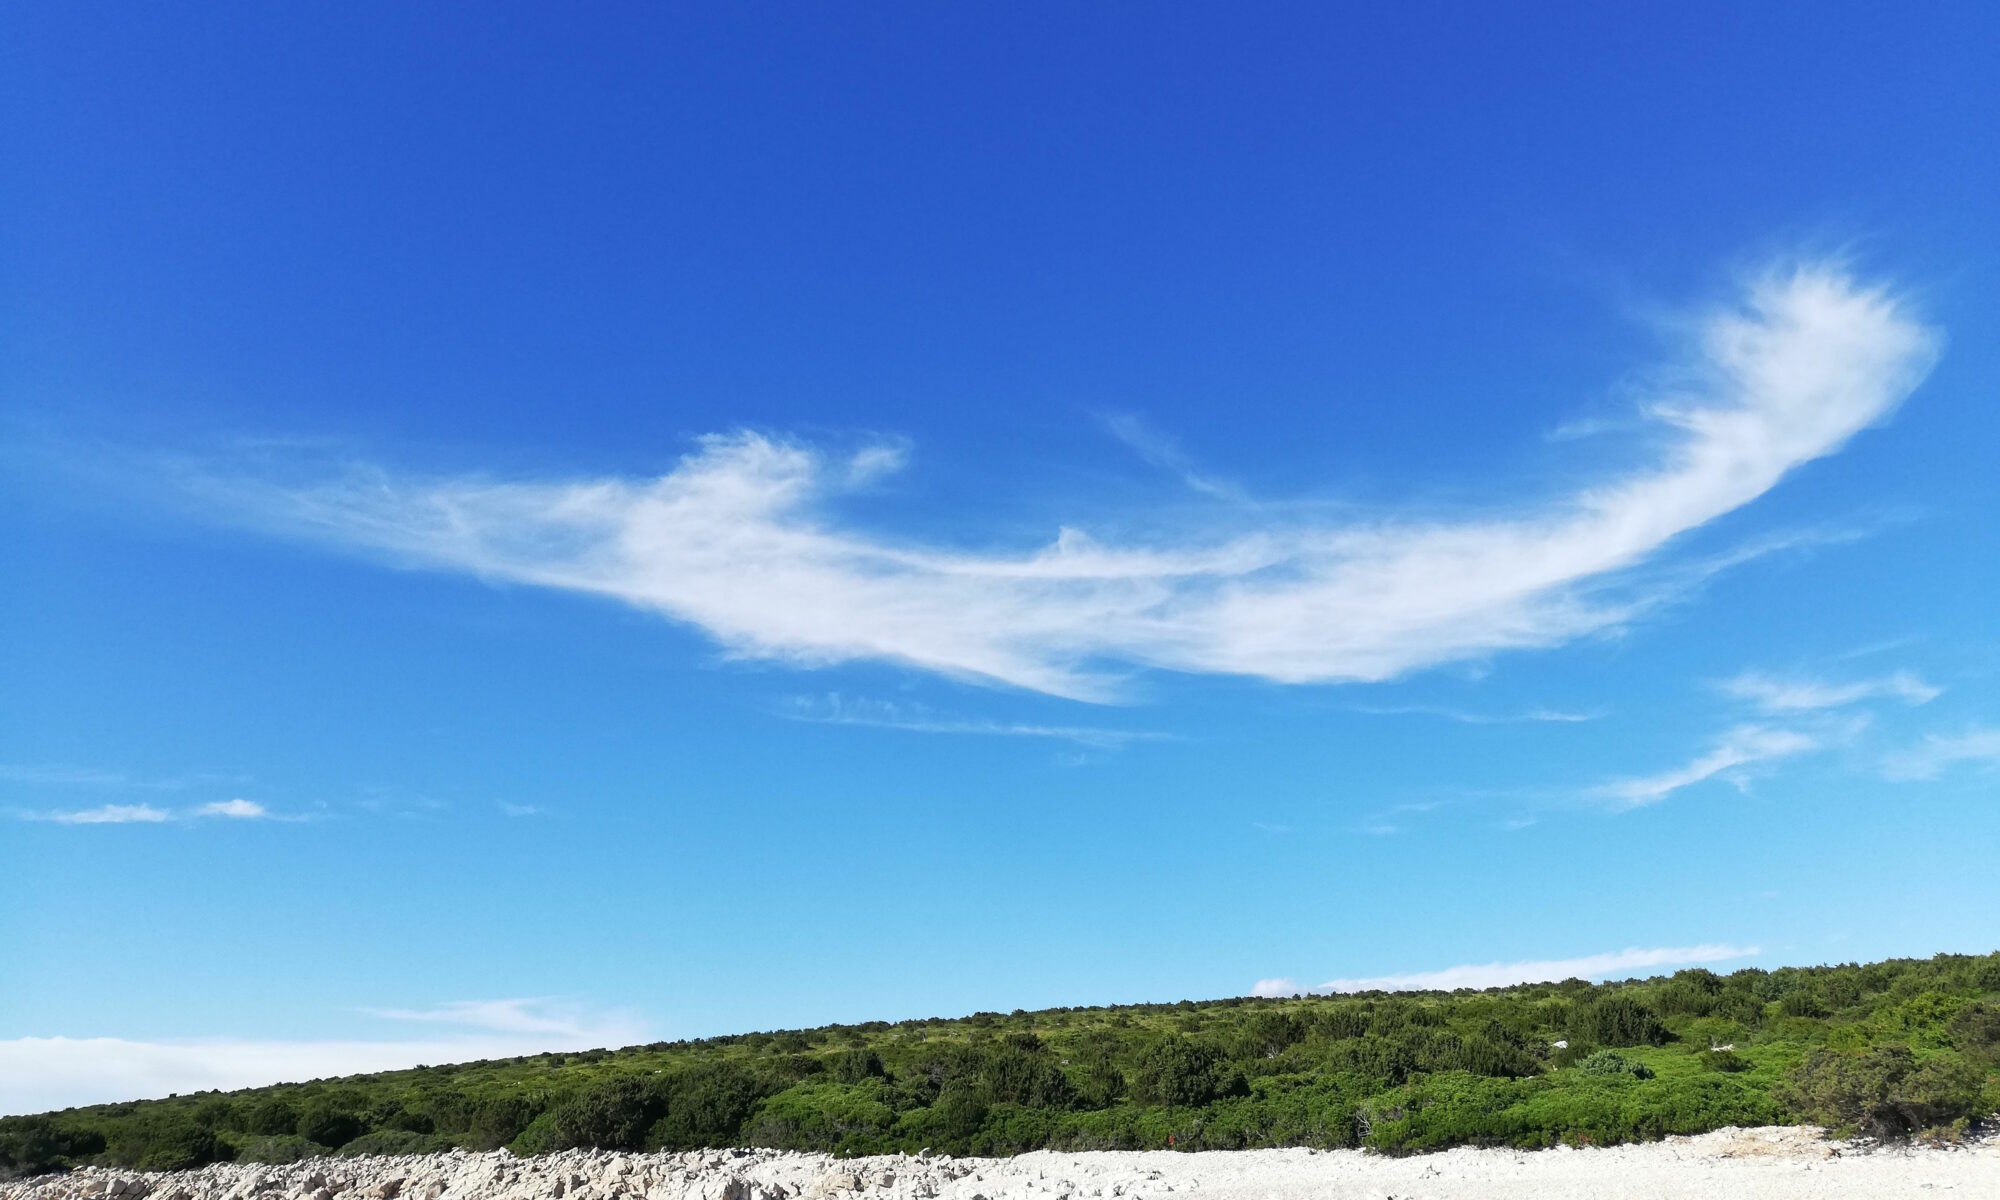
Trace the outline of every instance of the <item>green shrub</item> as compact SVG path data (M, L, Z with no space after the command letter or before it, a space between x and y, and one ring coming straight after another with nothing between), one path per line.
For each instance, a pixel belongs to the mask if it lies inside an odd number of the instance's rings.
M311 1141L335 1149L365 1132L365 1126L360 1117L338 1101L321 1097L307 1103L299 1113L295 1132Z
M433 1136L402 1129L376 1129L351 1140L337 1151L341 1157L353 1157L365 1155L402 1155L426 1153L441 1148Z
M1609 1049L1601 1049L1585 1057L1577 1066L1584 1075L1603 1078L1628 1077L1643 1080L1654 1078L1655 1073L1647 1066Z
M1752 1064L1746 1059L1731 1050L1721 1049L1714 1049L1697 1054L1698 1059L1704 1069L1726 1073L1737 1073L1751 1069Z
M295 1134L273 1135L241 1135L235 1142L234 1161L270 1165L285 1165L324 1154L325 1148Z
M1879 1047L1855 1056L1819 1050L1789 1073L1778 1095L1799 1116L1842 1132L1883 1139L1897 1139L1979 1115L1983 1075L1956 1053L1942 1051L1919 1064L1907 1047Z
M865 1079L886 1077L887 1073L880 1055L872 1049L849 1049L835 1057L831 1074L837 1082L848 1084L858 1083Z
M106 1146L104 1135L96 1130L71 1127L45 1116L15 1116L0 1118L0 1179L48 1173L77 1165L83 1158L104 1152Z
M657 1149L689 1149L732 1145L743 1125L769 1091L758 1076L730 1063L705 1063L681 1070L655 1084L653 1095L664 1109L644 1134L647 1147Z
M1571 1036L1609 1047L1626 1047L1663 1044L1670 1036L1654 1011L1636 999L1621 993L1614 993L1593 1003L1581 1006L1572 1012Z
M745 1124L741 1140L747 1145L830 1152L860 1152L887 1148L889 1135L897 1126L897 1113L883 1101L882 1083L870 1079L854 1086L829 1081L800 1083L767 1099ZM977 1130L980 1120L973 1120L957 1136L962 1140ZM942 1150L953 1147L952 1140L940 1137L935 1144ZM922 1112L932 1114L945 1105L940 1104ZM977 1117L984 1119L983 1105Z
M1180 1036L1172 1036L1157 1042L1142 1058L1133 1091L1136 1098L1170 1108L1203 1106L1223 1094L1225 1083L1219 1054L1210 1045Z
M552 1134L557 1148L592 1148L610 1150L637 1150L643 1146L649 1129L663 1114L664 1105L645 1083L633 1077L617 1077L600 1081L553 1111Z
M213 1131L201 1128L189 1119L165 1123L150 1131L132 1164L140 1170L155 1171L186 1170L229 1159L234 1148L221 1141Z
M284 1136L298 1133L298 1111L284 1096L274 1096L250 1107L243 1120L243 1130L251 1134L271 1136Z
M556 1128L556 1117L554 1112L546 1112L539 1115L506 1146L515 1156L524 1157L551 1152L566 1148L560 1144Z
M1952 1019L1948 1027L1952 1043L1968 1060L1987 1065L2000 1064L2000 1009L1984 1003L1974 1003L1961 1009Z

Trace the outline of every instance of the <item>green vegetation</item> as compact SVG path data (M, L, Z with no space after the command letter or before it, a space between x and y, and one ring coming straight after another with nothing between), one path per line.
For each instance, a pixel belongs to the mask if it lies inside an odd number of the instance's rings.
M1717 975L1706 970L1594 986L1582 981L1501 989L1067 1009L833 1027L444 1066L0 1119L0 1177L99 1162L165 1170L229 1158L282 1163L313 1154L409 1153L460 1147L534 1153L565 1148L678 1149L744 1144L857 1153L920 1149L997 1155L1032 1149L1319 1147L1366 1146L1394 1154L1468 1144L1532 1147L1648 1139L1733 1125L1810 1121L1873 1137L1951 1136L2000 1107L2000 954Z

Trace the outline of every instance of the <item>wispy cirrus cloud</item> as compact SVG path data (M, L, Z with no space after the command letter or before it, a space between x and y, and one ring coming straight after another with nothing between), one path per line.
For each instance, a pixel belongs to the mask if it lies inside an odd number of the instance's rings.
M243 775L215 773L193 774L175 777L151 777L122 770L99 767L40 763L0 763L0 783L37 786L114 790L177 791L199 786L219 786L249 782Z
M573 1039L587 1034L601 1037L606 1030L637 1030L637 1020L625 1014L604 1014L543 996L507 999L450 1001L425 1009L389 1008L365 1008L360 1011L374 1017L394 1021L444 1025L492 1032L547 1035Z
M1066 740L1097 750L1119 749L1137 742L1170 740L1169 735L1154 731L1000 721L943 714L922 705L831 694L789 697L773 710L784 719L824 724L847 725L929 734Z
M24 814L30 819L70 825L141 824L163 823L173 819L173 813L147 804L107 804L90 808L71 810L55 810Z
M1114 438L1132 450L1150 465L1175 476L1189 489L1216 499L1239 501L1245 498L1242 489L1236 485L1201 471L1176 440L1157 430L1135 414L1102 414L1099 418L1100 424Z
M606 597L694 625L736 656L814 666L868 659L1086 700L1116 699L1135 669L1246 676L1284 683L1372 681L1508 650L1553 646L1625 624L1661 602L1661 584L1637 574L1682 536L1757 499L1797 467L1830 454L1893 411L1929 371L1940 340L1885 289L1857 282L1833 264L1808 264L1753 280L1734 304L1708 314L1675 384L1657 389L1639 414L1652 437L1644 463L1574 492L1455 517L1405 513L1326 519L1225 506L1207 517L1160 516L1149 533L1111 545L1072 525L1038 548L974 550L922 543L841 520L835 500L902 461L897 446L837 456L793 440L752 432L712 435L663 477L538 481L414 477L371 468L257 479L209 467L190 472L183 481L241 521L422 567Z
M139 824L163 824L176 821L211 819L240 820L303 820L307 818L280 816L256 801L236 798L222 801L211 802L187 809L160 808L150 804L107 804L88 808L28 811L18 814L25 819L71 825Z
M1809 752L1823 745L1819 736L1798 730L1754 725L1740 725L1723 735L1712 747L1681 766L1656 774L1615 780L1592 789L1592 796L1620 808L1634 808L1656 803L1685 788L1757 765Z
M1250 994L1267 997L1307 994L1329 994L1371 991L1447 991L1462 988L1480 989L1529 983L1556 982L1571 978L1600 980L1639 970L1670 966L1688 966L1742 959L1760 954L1760 947L1724 943L1708 943L1690 946L1635 948L1574 958L1460 965L1439 970L1372 977L1336 979L1306 987L1287 977L1258 980Z
M1385 716L1406 715L1429 716L1469 725L1502 725L1544 723L1568 724L1583 723L1600 719L1606 714L1598 711L1573 711L1538 707L1516 712L1489 713L1447 706L1411 704L1407 705L1356 705L1350 710L1360 714Z
M1911 705L1924 705L1942 694L1943 689L1927 683L1911 671L1898 671L1891 674L1869 679L1838 682L1796 677L1781 678L1757 672L1745 672L1718 685L1726 694L1751 703L1767 713L1801 712L1839 708L1874 699L1892 699Z
M2000 768L2000 728L1975 727L1958 734L1930 734L1915 746L1889 756L1883 767L1885 777L1897 781L1925 781L1935 779L1954 766L1969 764Z

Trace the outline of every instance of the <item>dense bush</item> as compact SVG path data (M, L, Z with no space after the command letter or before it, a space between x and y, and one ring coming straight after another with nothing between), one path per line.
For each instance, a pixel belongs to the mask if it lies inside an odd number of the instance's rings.
M1885 1045L1854 1056L1828 1051L1816 1051L1788 1075L1780 1095L1796 1113L1836 1129L1879 1138L1898 1138L1920 1131L1948 1126L1979 1115L1983 1075L1957 1053L1941 1052L1919 1063L1906 1047Z
M1209 1045L1181 1036L1172 1036L1162 1040L1150 1049L1141 1060L1133 1091L1136 1099L1170 1108L1205 1106L1223 1092L1222 1064L1219 1054Z
M743 1125L771 1089L754 1074L726 1062L694 1065L668 1076L652 1090L665 1109L646 1132L647 1148L676 1150L733 1145ZM876 1078L863 1074L862 1079Z
M28 1174L88 1163L187 1165L230 1157L276 1163L336 1150L350 1154L460 1147L539 1153L575 1146L678 1149L747 1144L848 1153L911 1151L1006 1153L1046 1146L1074 1149L1364 1145L1396 1153L1461 1144L1599 1143L1787 1120L1814 1120L1889 1137L1954 1125L2000 1103L2000 955L1769 971L1682 971L1668 978L1595 985L1580 980L1508 989L1211 1002L915 1020L535 1056L0 1119L0 1174Z
M1614 993L1594 1002L1581 1006L1574 1011L1571 1024L1572 1036L1604 1046L1625 1048L1643 1045L1661 1045L1668 1039L1668 1032L1654 1011L1638 1000L1624 994Z
M37 1174L65 1168L106 1150L106 1140L102 1133L93 1129L81 1129L60 1124L46 1116L0 1117L0 1179Z
M359 1115L338 1101L330 1099L318 1099L306 1105L299 1113L296 1126L297 1134L315 1143L331 1148L338 1148L362 1133L368 1128Z
M641 1149L651 1126L663 1116L665 1106L654 1090L638 1078L616 1077L593 1085L552 1112L551 1131L555 1148L590 1147L620 1150Z
M114 1159L142 1170L166 1171L188 1169L231 1159L234 1150L212 1131L202 1128L190 1119L169 1117L152 1124L140 1137L113 1141L109 1148Z
M1649 1079L1655 1077L1655 1073L1643 1063L1636 1062L1613 1050L1603 1049L1588 1055L1578 1065L1578 1069L1585 1075L1602 1078L1624 1078Z

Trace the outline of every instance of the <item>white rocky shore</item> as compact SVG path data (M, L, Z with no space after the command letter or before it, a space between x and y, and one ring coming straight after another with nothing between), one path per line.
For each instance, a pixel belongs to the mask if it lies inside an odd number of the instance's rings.
M2000 1197L2000 1139L1956 1148L1867 1148L1826 1140L1809 1128L1731 1129L1644 1145L1530 1152L1464 1149L1407 1158L1389 1158L1357 1151L1309 1151L1032 1153L1006 1159L899 1156L835 1159L825 1155L759 1150L655 1154L571 1152L520 1160L504 1152L310 1160L282 1167L222 1164L190 1172L151 1174L99 1169L0 1185L0 1200L453 1200L474 1197L495 1200L960 1200L1206 1197L1227 1200L1309 1197L1319 1200L1492 1200L1790 1198Z

